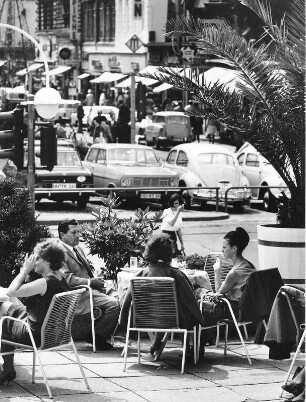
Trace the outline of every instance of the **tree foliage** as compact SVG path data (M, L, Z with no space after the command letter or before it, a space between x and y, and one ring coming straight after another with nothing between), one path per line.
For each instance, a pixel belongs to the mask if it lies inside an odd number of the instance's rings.
M227 61L228 65L238 73L237 91L231 92L218 83L213 85L206 85L204 80L198 77L195 70L189 77L181 73L178 69L162 68L155 74L143 74L144 76L157 79L187 91L201 105L193 112L206 118L211 118L224 123L256 148L276 169L291 192L290 217L286 224L293 227L305 226L305 104L304 100L305 78L305 36L304 9L305 5L303 0L293 0L290 10L281 20L279 24L275 24L269 3L258 0L239 0L242 4L250 8L263 22L265 29L264 39L254 43L247 42L229 23L221 19L208 23L204 20L199 20L192 17L183 17L179 19L168 21L166 34L170 37L184 36L199 49L204 50Z
M30 198L28 189L24 188L19 188L13 180L5 180L0 183L0 286L7 287L18 273L23 263L26 253L31 253L38 242L43 240L52 236L48 228L37 223L34 216L29 203Z

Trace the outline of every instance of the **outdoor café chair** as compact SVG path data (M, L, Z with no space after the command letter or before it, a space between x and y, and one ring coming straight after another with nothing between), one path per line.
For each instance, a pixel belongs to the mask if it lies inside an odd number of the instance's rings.
M140 332L160 332L165 333L164 341L166 340L169 333L179 333L183 334L183 352L181 369L181 373L184 373L184 369L186 356L187 338L188 333L193 334L194 360L194 364L197 364L196 325L191 331L184 328L180 328L179 322L178 305L175 283L174 278L162 277L152 277L148 278L131 278L132 302L129 312L128 322L124 352L124 366L123 371L126 371L126 367L130 333L132 331L136 331L138 335L137 347L138 351L138 364L140 364Z
M236 318L230 303L226 297L222 297L221 300L225 302L232 318L230 319L221 320L221 322L225 322L228 324L234 324L247 358L250 365L252 365L251 359L239 327L242 326L244 327L249 324L258 324L262 322L264 326L264 329L266 329L273 303L278 291L284 283L277 268L271 268L271 269L255 271L249 277L241 296L239 306L239 319Z
M87 389L91 392L84 370L81 363L75 346L71 336L71 327L75 312L81 296L85 289L78 289L54 295L52 299L41 329L41 346L37 348L32 332L28 323L16 318L5 316L0 320L0 346L3 341L3 343L15 346L19 348L14 351L2 353L0 355L12 354L21 349L33 350L32 383L35 383L35 369L36 357L50 398L52 398L52 394L45 372L40 356L40 353L44 351L57 350L63 348L71 347L74 353ZM14 342L8 340L2 339L2 324L4 320L10 320L21 321L25 326L29 334L31 340L32 346Z

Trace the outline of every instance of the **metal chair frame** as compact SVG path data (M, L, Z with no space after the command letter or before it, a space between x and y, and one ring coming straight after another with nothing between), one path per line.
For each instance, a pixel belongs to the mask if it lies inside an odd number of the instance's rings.
M197 338L196 334L197 326L194 326L192 331L179 327L178 305L176 293L175 282L173 278L163 277L152 277L148 278L131 278L132 294L132 303L129 310L128 323L126 337L126 341L124 349L124 364L123 371L126 371L126 367L129 342L129 335L131 331L136 331L138 335L137 345L138 355L138 364L140 364L140 332L166 333L163 339L166 342L169 333L179 333L183 334L183 352L181 369L181 373L184 373L184 369L186 357L187 333L193 334L194 358L194 364L197 364ZM167 298L167 304L161 308L161 297ZM155 297L148 298L148 288L151 292L156 293ZM149 310L155 313L151 317ZM133 311L133 325L131 324L132 318ZM144 285L146 288L141 289Z
M289 368L285 379L284 384L287 384L288 381L291 373L293 369L295 363L297 359L299 353L300 353L303 342L305 342L306 333L305 324L304 324L302 325L301 326L301 330L303 326L304 327L304 331L299 342L295 353L292 361ZM280 394L280 399L283 395L284 390L282 390Z
M78 289L54 295L51 302L41 329L41 346L37 348L31 329L28 323L20 319L7 316L2 317L0 321L0 345L3 343L19 348L10 352L0 353L1 356L15 353L22 349L33 350L32 383L35 383L35 372L36 356L49 397L53 398L52 394L45 372L40 356L40 352L55 350L71 346L74 353L87 389L92 392L90 388L83 368L71 335L71 327L76 308L79 302L81 295L86 289ZM4 320L18 321L23 323L29 334L33 346L2 339L2 325Z

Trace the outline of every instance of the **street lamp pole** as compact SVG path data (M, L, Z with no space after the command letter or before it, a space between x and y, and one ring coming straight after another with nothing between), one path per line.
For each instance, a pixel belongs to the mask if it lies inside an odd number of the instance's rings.
M27 37L35 46L39 51L44 64L46 76L46 87L39 90L33 98L32 94L28 99L28 163L27 186L29 190L31 198L31 207L34 216L35 214L35 151L34 130L35 110L35 106L38 113L42 118L48 119L54 117L57 112L61 98L59 93L54 89L50 87L50 78L48 62L41 46L32 36L25 31L19 28L9 24L0 23L0 28L5 28L14 30Z

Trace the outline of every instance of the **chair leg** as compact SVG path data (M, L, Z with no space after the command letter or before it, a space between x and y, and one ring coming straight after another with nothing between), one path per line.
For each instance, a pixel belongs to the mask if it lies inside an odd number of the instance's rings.
M216 345L217 349L219 347L220 335L220 325L217 324L216 331L217 331L216 338Z
M71 337L71 345L76 358L78 364L84 381L87 389L91 392L93 392L92 391L88 383L87 377L86 377L84 369L82 365L79 357L74 343Z
M201 329L202 329L200 324L198 327L198 334L197 349L197 361L199 361L200 353L200 348L201 332L202 332Z
M227 355L227 351L228 337L228 324L225 324L225 338L224 351L224 355Z
M193 341L194 357L194 364L197 364L198 360L197 345L197 341L196 326L194 326L193 331Z
M140 331L137 331L137 336L138 334L137 338L137 342L138 358L138 364L140 364Z
M38 352L36 346L33 345L35 351L33 352L36 354L38 363L40 367L40 368L44 381L46 387L50 398L51 399L53 398L51 390L45 373L40 357Z
M182 364L181 371L182 375L184 373L184 369L186 356L186 352L187 336L187 329L186 331L184 331L183 345L183 349Z
M35 383L35 373L36 359L36 355L34 350L33 351L32 369L32 383Z
M125 373L126 369L127 357L128 352L129 336L129 327L127 330L126 336L126 340L124 350L124 365L123 370Z
M246 326L246 324L243 324L244 332L245 336L245 340L248 341L249 340L248 333Z
M224 298L222 298L227 304L231 314L233 320L239 336L241 342L247 357L249 364L252 365L252 363L247 349L244 341L235 316L231 306L228 300Z
M290 366L285 380L284 383L285 385L288 381L289 377L291 373L296 360L301 348L304 341L305 341L305 336L306 334L305 329L301 338L297 348ZM280 395L280 399L282 397L284 390L282 390Z

